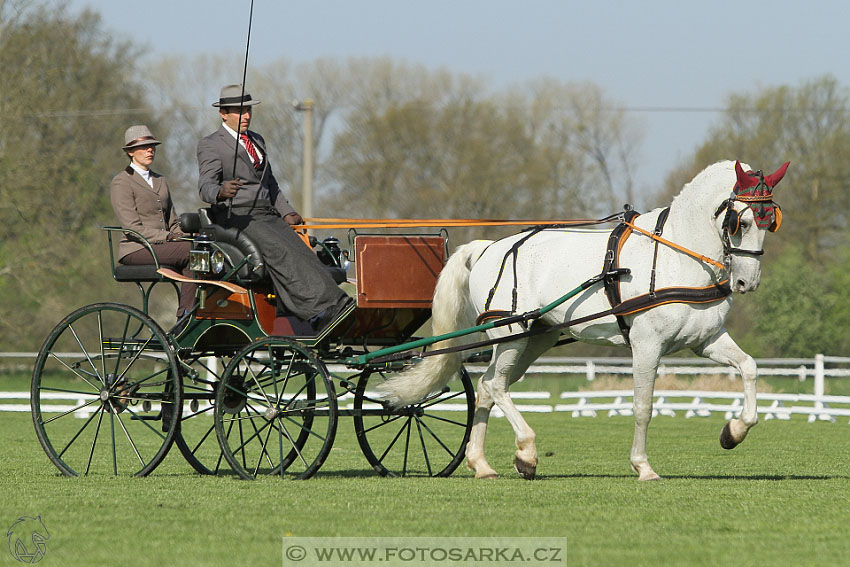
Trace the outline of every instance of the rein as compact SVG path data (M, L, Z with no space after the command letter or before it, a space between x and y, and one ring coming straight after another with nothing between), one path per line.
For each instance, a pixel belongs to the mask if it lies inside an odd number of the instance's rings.
M708 264L716 267L722 270L727 270L724 264L718 261L679 245L668 240L654 233L648 231L637 226L631 222L623 221L625 224L633 230L642 234L659 243L674 249Z

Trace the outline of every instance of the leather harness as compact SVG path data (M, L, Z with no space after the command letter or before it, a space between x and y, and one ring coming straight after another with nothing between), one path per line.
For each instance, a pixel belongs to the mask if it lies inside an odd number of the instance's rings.
M611 306L610 310L559 325L557 327L566 327L607 315L614 315L621 333L628 345L630 328L625 317L651 308L670 303L709 303L721 300L732 293L727 279L702 287L667 287L659 289L655 287L659 241L655 240L651 273L648 293L622 301L620 289L620 276L630 274L630 269L619 267L620 252L624 244L633 231L630 226L639 214L627 205L619 223L612 231L608 240L602 272L586 282L587 287L598 282L602 282L606 296ZM520 247L531 238L547 227L533 227L527 235L516 242L505 254L497 279L489 294L483 311L476 320L477 325L489 320L513 317L517 308L517 258ZM514 270L511 311L488 309L492 300L509 258L511 258ZM669 207L662 210L658 217L653 234L660 237L669 214ZM518 323L527 329L527 320L514 320Z

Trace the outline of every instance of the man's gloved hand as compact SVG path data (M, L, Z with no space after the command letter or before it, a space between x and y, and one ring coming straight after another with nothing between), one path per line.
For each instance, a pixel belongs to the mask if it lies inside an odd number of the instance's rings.
M290 225L299 225L304 223L303 218L296 212L288 214L283 219Z
M219 201L229 199L234 197L237 193L242 184L241 179L235 179L229 180L223 183L218 193L217 198Z

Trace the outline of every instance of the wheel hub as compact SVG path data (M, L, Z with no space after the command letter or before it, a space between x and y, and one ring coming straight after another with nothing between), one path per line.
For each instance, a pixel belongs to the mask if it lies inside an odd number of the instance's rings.
M246 389L243 377L233 374L227 384L222 384L218 387L226 388L222 399L222 410L229 415L237 414L243 410L247 402Z

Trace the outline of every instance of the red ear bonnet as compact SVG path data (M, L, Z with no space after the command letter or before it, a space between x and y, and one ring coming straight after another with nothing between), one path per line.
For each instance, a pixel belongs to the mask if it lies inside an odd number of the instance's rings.
M776 203L772 199L772 189L783 178L790 163L786 162L774 173L763 178L761 172L744 172L739 161L735 161L736 184L733 190L733 196L728 200L727 229L730 234L736 234L740 215L735 214L735 219L729 219L732 212L732 201L744 202L753 212L756 225L760 228L775 232L781 223L781 211Z
M742 170L740 162L736 160L735 165L735 169L737 180L737 188L736 193L750 188L758 184L760 178L750 175Z
M783 178L790 163L791 162L785 162L777 171L772 174L765 177L765 183L771 188L775 187Z

